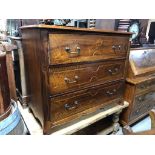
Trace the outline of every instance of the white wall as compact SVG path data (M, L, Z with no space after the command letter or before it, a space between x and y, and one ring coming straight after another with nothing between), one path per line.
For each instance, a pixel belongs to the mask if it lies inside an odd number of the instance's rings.
M7 25L7 20L5 19L0 19L0 31L6 31L7 29L6 23Z

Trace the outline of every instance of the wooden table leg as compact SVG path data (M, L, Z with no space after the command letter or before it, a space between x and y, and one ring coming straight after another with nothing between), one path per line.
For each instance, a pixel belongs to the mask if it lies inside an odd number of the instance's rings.
M114 114L113 115L113 120L112 118L113 122L113 130L112 134L116 134L119 129L120 126L119 121L119 116L122 111L121 109L120 111L119 111Z

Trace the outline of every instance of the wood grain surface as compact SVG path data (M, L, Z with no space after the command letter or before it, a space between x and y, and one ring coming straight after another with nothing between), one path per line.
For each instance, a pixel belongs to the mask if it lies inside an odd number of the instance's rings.
M128 49L128 43L129 39L128 37L110 36L96 35L88 34L82 35L84 34L61 34L57 33L59 34L50 34L49 36L50 48L49 46L50 54L50 64L62 64L80 62L90 62L100 60L112 59L119 58L126 58L127 53Z
M117 80L126 78L125 77L125 60L120 60L119 62L117 61L112 61L96 63L87 64L81 65L77 65L65 67L60 67L50 68L49 73L49 81L50 93L53 95L61 93L73 91L78 90L83 88L88 87L94 86L98 84L102 84L107 82Z
M28 92L31 99L29 106L35 116L40 122L43 128L44 134L50 133L54 125L55 127L75 119L79 117L83 114L89 114L113 102L119 104L123 104L123 94L126 68L129 49L129 38L132 33L126 33L110 31L83 29L42 25L36 26L27 26L22 28L22 40L27 78L29 83Z
M155 105L155 75L155 60L155 50L153 47L152 49L148 48L141 48L137 49L132 49L130 52L130 56L127 80L126 79L125 99L125 100L129 102L129 107L123 112L121 121L123 125L130 125L134 123L140 119L148 114L149 110L153 109Z

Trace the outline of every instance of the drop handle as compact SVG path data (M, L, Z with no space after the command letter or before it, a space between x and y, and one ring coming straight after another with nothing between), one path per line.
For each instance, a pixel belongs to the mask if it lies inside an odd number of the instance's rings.
M65 47L65 51L69 54L73 56L73 55L76 56L80 55L81 48L78 46L76 47L75 51L72 51L70 47L66 46L68 47Z
M121 49L121 45L113 45L112 48L114 51L120 51Z
M74 101L74 103L70 104L68 104L68 103L64 105L65 109L68 110L72 110L78 107L76 106L79 104L78 101Z
M147 105L147 108L151 108L151 105Z
M142 89L146 89L148 87L144 85L141 85L140 88Z
M112 95L116 94L116 89L111 90L113 91L108 90L106 93L107 94L111 96Z
M118 71L120 70L117 68L113 69L115 70L109 69L108 72L112 75L114 75L120 73Z
M69 53L71 49L69 48L71 47L65 47L65 51Z
M121 45L119 45L118 48L118 50L121 50Z
M78 76L75 76L73 80L66 77L64 79L65 82L69 84L77 83L79 78Z
M140 110L136 110L135 114L139 114Z
M139 96L138 101L144 101L144 97L140 97Z
M78 47L76 47L76 51L79 55L81 50L81 49L78 45Z
M115 50L116 48L115 44L114 46L113 44L112 49Z

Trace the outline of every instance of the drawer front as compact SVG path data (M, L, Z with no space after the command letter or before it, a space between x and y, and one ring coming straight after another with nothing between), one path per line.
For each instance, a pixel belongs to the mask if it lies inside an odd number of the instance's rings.
M136 109L132 112L130 116L130 120L132 120L136 119L136 118L141 116L141 115L145 114L151 110L154 106L151 104L147 104L149 105L146 105L142 107L140 107Z
M83 65L79 65L67 67L51 68L49 74L50 74L49 79L50 92L52 95L54 94L66 92L75 90L90 86L94 86L96 84L104 83L109 81L123 79L124 77L125 60L122 61L116 62L117 61L112 62L100 63L87 64Z
M80 34L49 34L50 49L50 64L62 64L80 62L86 62L91 61L108 59L115 58L119 58L126 57L128 46L129 38L127 37L107 36L98 35Z
M67 117L72 116L76 114L84 111L97 106L102 105L107 105L107 102L119 98L123 99L122 98L122 96L124 88L124 82L118 82L120 83L116 83L105 86L106 85L99 86L95 88L87 89L73 93L57 97L52 98L50 102L51 116L51 121L54 122L61 120Z
M135 99L134 107L136 108L137 107L146 106L150 104L154 105L153 104L155 105L155 92L148 92L148 93L137 96Z
M147 109L145 109L141 107L136 109L131 113L130 117L130 121L131 121L139 117L148 111L145 110Z
M153 89L154 88L155 90L155 79L151 80L149 80L142 83L138 85L137 86L136 93L140 93L149 89Z
M131 119L135 118L149 111L154 107L155 103L155 92L149 92L149 93L141 95L136 97L135 100L134 104L133 111L131 114Z

